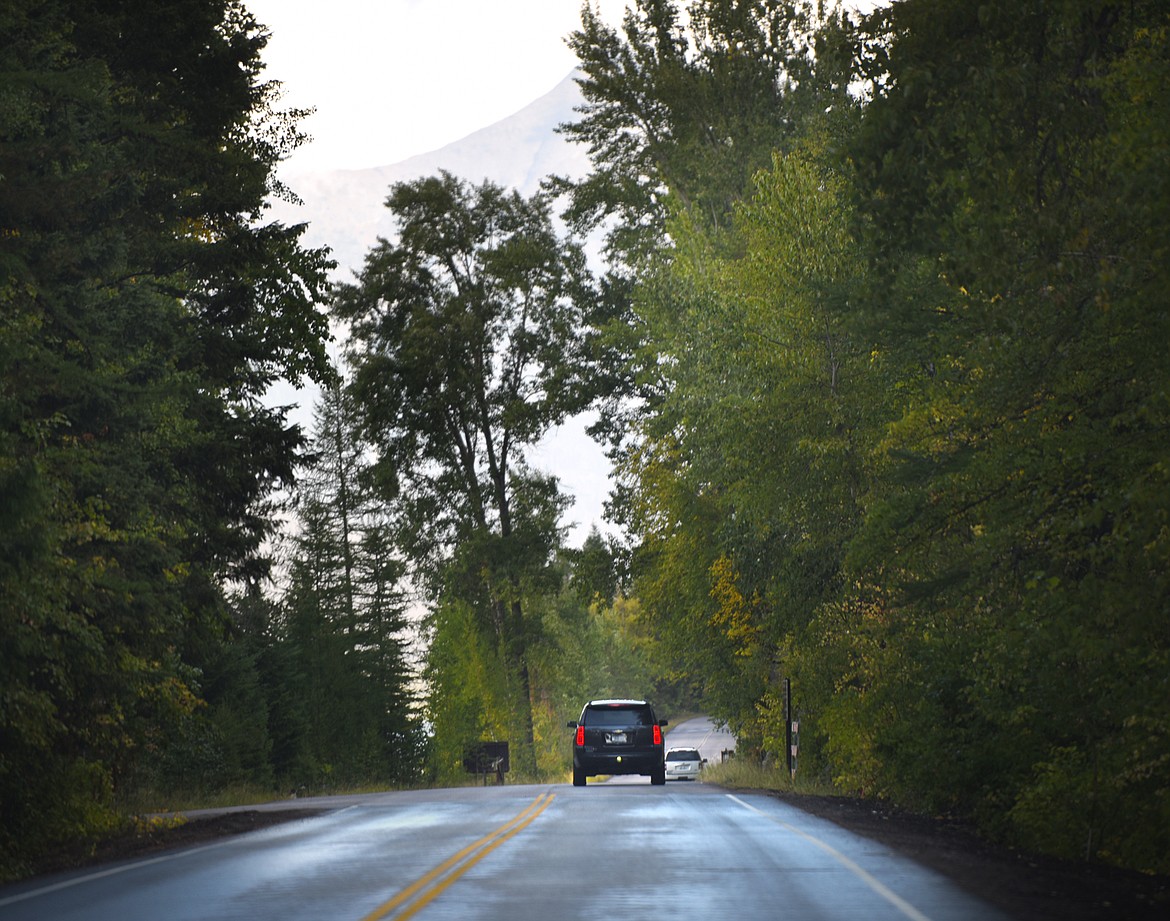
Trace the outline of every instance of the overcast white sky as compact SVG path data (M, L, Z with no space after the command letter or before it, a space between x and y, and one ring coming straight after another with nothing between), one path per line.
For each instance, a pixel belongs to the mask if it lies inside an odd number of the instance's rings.
M272 34L264 54L265 76L284 83L283 108L315 108L317 112L300 125L313 139L282 167L285 176L308 172L386 166L439 148L510 116L555 87L578 63L563 39L580 25L581 0L243 0ZM588 526L599 518L605 491L605 471L581 448L577 466L590 468L580 478L553 464L578 499L572 515L581 527L572 542L583 540ZM608 24L619 25L627 0L589 0ZM871 6L874 0L854 0L853 5Z
M580 24L581 0L244 0L246 7L273 33L265 52L266 76L284 83L283 108L316 108L316 113L301 125L314 138L283 167L285 174L389 165L441 147L510 115L547 92L572 71L577 61L563 39ZM619 24L627 0L591 0L608 23Z

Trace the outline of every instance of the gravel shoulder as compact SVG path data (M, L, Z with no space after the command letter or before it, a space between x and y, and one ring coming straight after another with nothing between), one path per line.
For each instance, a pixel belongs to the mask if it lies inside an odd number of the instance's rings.
M868 838L876 840L951 879L956 885L992 904L1017 921L1166 921L1170 916L1170 877L1155 877L1102 865L1058 860L995 846L979 836L970 825L951 820L926 817L901 811L877 802L853 798L772 793L768 794Z

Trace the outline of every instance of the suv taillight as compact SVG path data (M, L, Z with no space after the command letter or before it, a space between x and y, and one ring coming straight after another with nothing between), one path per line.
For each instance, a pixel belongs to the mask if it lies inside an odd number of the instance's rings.
M585 731L583 726L579 725L576 731L576 746L584 746L585 742Z
M657 746L663 744L663 740L661 728L658 724L653 725L653 744Z

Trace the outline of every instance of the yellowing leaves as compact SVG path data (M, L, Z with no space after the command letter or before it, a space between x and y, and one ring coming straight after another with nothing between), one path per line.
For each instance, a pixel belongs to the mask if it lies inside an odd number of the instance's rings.
M735 646L735 654L739 656L749 656L753 654L757 645L760 628L758 624L764 606L757 591L749 598L744 596L737 585L739 575L732 562L726 555L721 555L711 566L709 570L712 585L710 595L717 605L710 618L710 624L720 630Z

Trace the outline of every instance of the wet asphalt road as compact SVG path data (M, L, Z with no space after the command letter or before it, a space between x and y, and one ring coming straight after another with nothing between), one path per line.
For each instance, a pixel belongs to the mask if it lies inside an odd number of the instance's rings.
M733 794L698 783L674 782L655 788L643 777L577 787L566 784L413 791L329 800L333 811L195 848L0 889L0 921L23 919L138 921L204 919L373 921L377 919L508 919L512 921L568 919L856 919L860 921L991 921L1003 917L927 870L873 842L765 796ZM692 721L669 732L668 745L697 747L714 761L728 741L705 721Z

